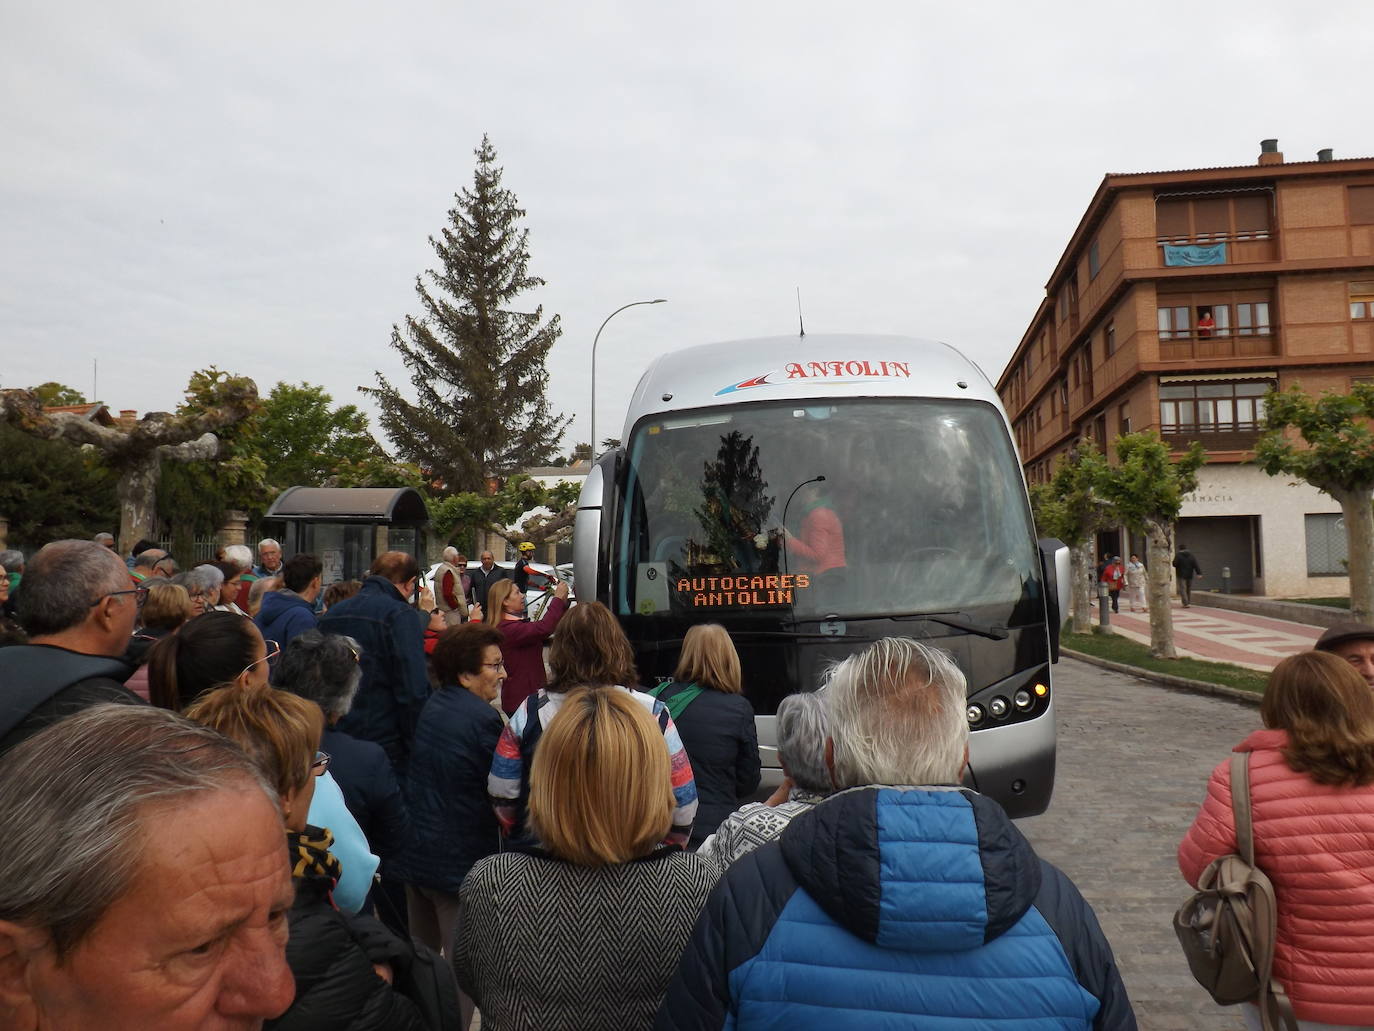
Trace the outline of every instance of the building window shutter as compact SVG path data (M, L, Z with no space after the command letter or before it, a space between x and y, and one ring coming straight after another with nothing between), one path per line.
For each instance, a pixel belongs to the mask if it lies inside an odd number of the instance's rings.
M1368 225L1374 223L1374 186L1353 186L1348 188L1350 219L1352 224Z

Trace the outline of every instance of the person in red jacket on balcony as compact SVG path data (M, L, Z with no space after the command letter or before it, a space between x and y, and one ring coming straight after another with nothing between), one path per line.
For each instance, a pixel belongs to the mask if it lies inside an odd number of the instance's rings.
M1200 338L1209 338L1213 336L1215 332L1215 322L1212 313L1210 309L1203 309L1197 321L1196 328L1196 335Z
M1233 750L1248 753L1255 860L1273 883L1277 905L1277 931L1273 973L1286 992L1301 1026L1374 1027L1374 950L1370 946L1374 915L1374 734L1374 693L1350 665L1330 653L1311 651L1281 661L1270 676L1259 711L1265 728L1252 733ZM1192 886L1213 860L1237 851L1230 778L1229 759L1212 770L1205 801L1178 849L1179 870ZM1250 1027L1260 1027L1256 1008L1248 1005Z

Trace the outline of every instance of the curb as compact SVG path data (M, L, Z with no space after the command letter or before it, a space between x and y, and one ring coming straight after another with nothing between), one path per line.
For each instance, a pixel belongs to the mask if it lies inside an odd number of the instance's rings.
M1241 704L1259 707L1262 695L1244 690L1147 670L1061 647L1060 654L1093 665L1155 683L1170 689L1222 698Z

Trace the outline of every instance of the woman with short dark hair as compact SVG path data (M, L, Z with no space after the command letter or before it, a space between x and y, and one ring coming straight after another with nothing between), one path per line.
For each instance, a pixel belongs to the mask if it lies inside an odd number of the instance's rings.
M530 819L543 847L502 853L479 861L463 883L461 897L463 912L453 957L460 984L480 1006L484 1031L544 1028L649 1029L697 916L718 875L713 863L662 843L674 818L672 766L654 717L627 691L581 688L569 693L543 734L531 773Z
M438 688L429 698L419 716L404 784L412 827L409 847L386 868L405 883L410 932L429 946L451 955L460 908L458 891L472 865L500 848L500 831L487 797L487 775L504 720L493 704L505 675L499 631L476 622L448 628L439 637L432 658ZM472 1000L463 996L459 1025L466 1029L473 1013Z
M1284 988L1301 1026L1374 1027L1374 951L1370 948L1374 903L1374 719L1374 696L1362 677L1344 661L1328 653L1311 650L1280 661L1271 674L1259 709L1264 726L1234 748L1248 756L1255 863L1272 881L1277 902L1277 930L1272 974ZM1229 759L1213 769L1204 803L1179 847L1178 862L1185 879L1193 886L1212 861L1238 851ZM1258 1008L1246 1004L1248 1025L1259 1028Z

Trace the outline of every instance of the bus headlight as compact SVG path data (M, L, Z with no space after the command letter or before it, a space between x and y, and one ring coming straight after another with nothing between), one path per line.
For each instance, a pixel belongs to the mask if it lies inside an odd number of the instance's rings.
M985 713L981 705L975 704L970 704L967 708L966 712L968 723L972 726L976 726L982 722L985 716Z
M999 719L1004 718L1007 714L1010 707L1006 698L998 696L992 699L989 703L989 710L992 715Z
M1034 701L1033 697L1029 691L1022 689L1016 692L1013 698L1014 703L1017 709L1023 711L1027 711L1032 708Z

